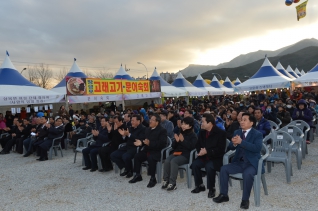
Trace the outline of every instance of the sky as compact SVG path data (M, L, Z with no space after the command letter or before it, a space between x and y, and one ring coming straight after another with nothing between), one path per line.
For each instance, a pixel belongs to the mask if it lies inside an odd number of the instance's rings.
M147 74L151 75L155 67L159 72L176 72L185 68L190 64L215 65L229 61L239 55L259 50L274 50L290 45L307 38L318 38L318 1L309 0L307 7L307 17L297 21L295 6L303 2L286 6L284 0L269 0L265 1L237 0L218 1L214 0L200 0L196 1L182 0L159 1L155 0L118 0L114 1L106 0L57 0L51 1L29 0L17 0L13 1L0 1L0 62L4 60L6 49L10 54L10 58L18 70L40 63L48 64L55 71L65 68L69 70L73 62L73 58L77 58L77 63L81 69L90 71L101 70L114 73L118 70L121 64L126 65L130 75L140 77ZM146 67L136 62L142 62Z

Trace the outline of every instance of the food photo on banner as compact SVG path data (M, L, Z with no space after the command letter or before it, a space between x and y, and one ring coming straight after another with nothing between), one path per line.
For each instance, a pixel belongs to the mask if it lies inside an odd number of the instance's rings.
M66 77L66 81L67 95L85 95L86 93L86 78L70 77Z

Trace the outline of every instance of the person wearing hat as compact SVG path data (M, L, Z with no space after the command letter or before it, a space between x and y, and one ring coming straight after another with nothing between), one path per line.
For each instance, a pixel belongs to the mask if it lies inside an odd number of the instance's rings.
M172 139L174 136L174 132L173 134L174 127L172 122L168 120L168 112L165 110L163 110L160 114L161 121L160 125L167 130L167 135Z
M293 120L301 120L305 121L310 127L312 125L312 121L313 117L311 110L310 109L309 110L306 101L304 99L300 99L297 104L293 114L292 117ZM310 144L309 138L309 134L311 133L307 133L307 137L306 142L308 144Z
M281 128L287 125L291 122L291 117L289 112L287 110L286 112L286 107L281 105L279 105L278 108L277 118L281 120L282 124L280 126Z

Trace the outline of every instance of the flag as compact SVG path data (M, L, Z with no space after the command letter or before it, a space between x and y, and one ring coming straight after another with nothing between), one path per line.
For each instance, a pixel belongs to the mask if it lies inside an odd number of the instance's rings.
M297 18L299 22L299 19L304 18L306 15L306 8L308 0L306 1L301 4L297 6L296 5Z

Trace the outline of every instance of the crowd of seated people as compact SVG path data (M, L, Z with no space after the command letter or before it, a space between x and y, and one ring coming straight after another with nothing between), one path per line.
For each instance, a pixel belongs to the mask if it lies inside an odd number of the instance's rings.
M221 193L213 200L217 203L228 201L227 179L229 174L240 171L250 182L243 182L243 192L241 208L246 209L249 205L249 198L252 180L257 168L256 162L259 158L261 140L271 132L270 120L276 123L282 122L281 128L294 120L303 120L311 126L313 117L318 109L315 102L316 96L314 92L307 96L297 91L289 98L283 93L277 93L267 96L261 93L253 93L249 96L240 95L226 96L213 96L203 99L192 99L192 104L187 104L186 100L176 100L168 99L163 108L156 108L152 106L134 110L128 108L122 112L106 110L102 105L100 111L88 113L75 111L69 112L62 106L56 116L48 118L41 112L29 119L21 119L7 114L7 119L0 113L0 130L7 135L0 138L2 150L0 154L9 154L13 146L21 153L21 145L25 150L24 158L36 153L39 157L38 161L44 161L48 159L47 153L52 145L53 139L63 136L70 139L70 146L76 148L78 140L90 136L93 141L82 151L85 165L84 170L104 172L112 172L114 164L121 170L120 177L129 178L128 183L132 184L143 180L142 171L142 166L146 164L149 168L147 172L150 177L147 187L152 188L157 184L156 173L156 166L163 158L162 190L173 191L177 189L176 183L179 166L189 163L190 155L194 155L191 168L194 176L195 186L191 193L198 193L208 189L208 199L216 196L215 182L216 172L220 172L221 178ZM229 166L223 166L223 156L226 152L227 138L230 142L228 149L236 149L235 157ZM172 141L170 153L167 157L161 157L161 151L169 145L168 136ZM207 184L205 185L202 178L202 169L205 169ZM98 166L98 155L101 161L101 167ZM305 99L298 99L300 95ZM244 170L248 167L248 171Z

